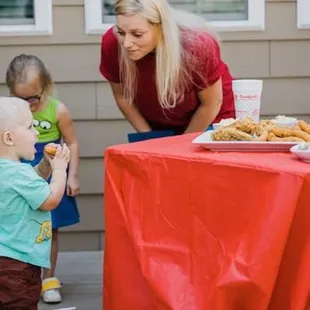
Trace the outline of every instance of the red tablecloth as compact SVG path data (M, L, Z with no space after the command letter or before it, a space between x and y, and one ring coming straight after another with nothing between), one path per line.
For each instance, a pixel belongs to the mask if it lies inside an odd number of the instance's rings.
M104 266L104 310L110 310L273 310L301 310L310 309L310 165L299 161L290 154L278 153L263 154L255 153L212 153L191 144L193 134L154 140L146 142L110 147L105 153L106 170L105 203L106 236Z

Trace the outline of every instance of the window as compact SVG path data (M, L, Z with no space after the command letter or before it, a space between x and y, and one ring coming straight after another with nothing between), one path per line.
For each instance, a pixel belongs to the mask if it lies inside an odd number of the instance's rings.
M0 36L29 35L41 35L52 34L52 0L0 0Z
M174 7L201 14L203 16L220 31L233 31L264 30L265 22L265 0L168 0ZM85 0L85 28L87 34L100 34L112 26L115 20L113 4L115 0Z
M301 29L306 29L306 28L310 29L310 0L297 0L297 18L298 28Z

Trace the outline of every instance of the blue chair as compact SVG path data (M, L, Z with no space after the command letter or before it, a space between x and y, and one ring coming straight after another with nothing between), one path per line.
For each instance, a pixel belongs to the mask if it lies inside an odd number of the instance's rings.
M154 131L139 133L129 133L128 136L128 140L130 143L148 140L151 139L161 138L163 137L174 136L175 134L175 132L171 130L166 130L164 131Z

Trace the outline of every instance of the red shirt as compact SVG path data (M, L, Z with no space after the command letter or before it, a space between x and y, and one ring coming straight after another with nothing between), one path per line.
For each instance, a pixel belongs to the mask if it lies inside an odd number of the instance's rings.
M164 109L161 107L158 99L155 78L155 54L151 53L136 62L138 73L138 86L134 101L142 116L146 119L153 130L174 130L177 132L183 132L187 127L193 115L199 106L200 102L197 93L213 84L220 78L222 78L223 90L223 101L221 109L214 121L215 123L225 118L235 117L234 104L234 100L232 90L232 77L226 64L221 60L220 53L220 49L217 41L208 34L204 32L203 39L199 41L199 46L189 46L192 53L198 55L199 64L197 64L197 70L201 73L196 75L194 70L192 74L193 83L189 86L189 91L185 93L183 102L179 102L174 108ZM116 36L111 27L102 37L100 71L107 80L113 83L120 83L118 48L119 44Z

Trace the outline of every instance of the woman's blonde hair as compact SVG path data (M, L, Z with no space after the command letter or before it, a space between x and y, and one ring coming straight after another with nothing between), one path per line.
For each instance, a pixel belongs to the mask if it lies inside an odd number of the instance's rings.
M191 73L193 71L198 60L188 49L184 48L184 44L190 44L195 42L201 40L201 32L212 32L204 19L198 15L179 10L175 10L168 4L167 0L116 0L115 15L124 15L139 14L146 19L158 34L158 40L156 50L156 82L159 104L164 108L172 108L176 106L178 102L182 100L190 82L192 82ZM120 76L125 99L132 103L134 98L137 87L137 72L135 62L129 59L126 52L121 45L120 52ZM186 32L186 36L182 35L182 31Z

